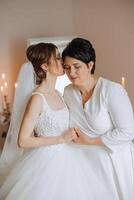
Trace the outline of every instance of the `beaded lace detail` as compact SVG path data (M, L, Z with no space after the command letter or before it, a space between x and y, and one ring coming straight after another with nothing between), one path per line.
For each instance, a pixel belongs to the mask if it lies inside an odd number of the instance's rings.
M69 124L69 112L66 105L63 108L56 110L51 109L46 100L44 95L42 93L38 92L35 92L31 94L34 95L40 95L42 97L43 109L42 113L41 114L37 119L35 127L35 129L34 129L37 135L48 136L54 136L59 135L68 128Z

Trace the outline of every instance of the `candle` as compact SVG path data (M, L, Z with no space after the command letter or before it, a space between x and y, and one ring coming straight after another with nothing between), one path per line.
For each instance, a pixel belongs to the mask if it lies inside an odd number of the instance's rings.
M125 89L125 77L122 77L121 82L122 85Z
M1 94L1 103L0 101L1 104L3 110L3 95L4 87L2 86L0 86Z
M7 82L6 83L5 81L4 86L7 87Z
M4 91L4 96L7 96L7 82L4 82L4 88L5 86Z
M3 93L4 89L4 87L2 85L0 88L2 93Z
M18 85L17 83L17 81L14 85L16 89Z
M2 78L4 81L5 77L5 74L3 72L2 74Z

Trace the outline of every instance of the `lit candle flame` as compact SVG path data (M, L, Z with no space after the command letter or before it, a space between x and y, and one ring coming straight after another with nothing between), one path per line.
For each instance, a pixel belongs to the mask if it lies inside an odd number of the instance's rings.
M122 85L125 89L125 77L122 77L121 82Z
M16 82L14 85L16 89L18 85L18 84Z
M4 86L7 87L7 82L6 83L5 81Z
M2 93L4 89L4 87L3 86L0 87L1 91Z
M3 72L2 74L2 78L4 81L5 77L5 74Z

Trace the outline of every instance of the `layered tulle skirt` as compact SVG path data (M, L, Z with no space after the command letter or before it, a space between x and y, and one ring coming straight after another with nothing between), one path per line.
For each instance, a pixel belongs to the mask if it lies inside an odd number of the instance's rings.
M60 144L47 147L43 147L25 152L23 156L18 161L9 175L6 179L3 185L0 190L0 200L117 200L121 200L117 185L115 184L117 183L115 174L114 169L111 163L111 159L105 147L97 146L88 146L72 144Z

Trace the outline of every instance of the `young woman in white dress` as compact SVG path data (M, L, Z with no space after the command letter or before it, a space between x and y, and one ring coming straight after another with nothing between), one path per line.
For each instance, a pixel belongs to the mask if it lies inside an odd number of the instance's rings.
M27 64L22 67L19 77L17 92L14 109L18 106L18 112L23 110L24 102L26 98L30 97L24 115L21 125L18 132L19 134L17 138L13 138L15 137L12 132L14 129L10 127L10 132L1 157L1 167L0 169L1 177L0 200L42 200L46 199L48 200L57 199L55 200L71 199L68 194L69 191L74 189L70 185L70 172L72 173L68 158L69 155L64 150L64 145L77 138L77 134L73 129L69 129L69 112L59 92L55 90L55 85L57 77L63 75L64 73L60 56L57 48L54 44L48 43L38 43L40 44L30 46L27 50L27 57L32 64ZM11 127L18 120L16 124L15 130L17 130L20 117L17 112L13 112L13 118L12 116ZM30 85L29 82L35 81L36 78L36 86ZM17 145L15 143L16 150L13 143L17 142L19 147L17 151ZM32 90L32 93L28 92Z
M86 149L87 163L89 162L87 177L90 173L88 185L90 192L90 200L102 200L106 199L119 200L134 200L134 145L132 141L134 138L134 120L132 107L128 96L124 88L118 83L113 82L102 77L97 78L94 74L96 58L95 51L92 45L88 40L81 38L74 38L64 50L62 54L64 68L66 73L72 84L66 87L64 93L64 98L70 113L70 127L77 127L76 131L79 137L74 140L75 144L85 146Z

